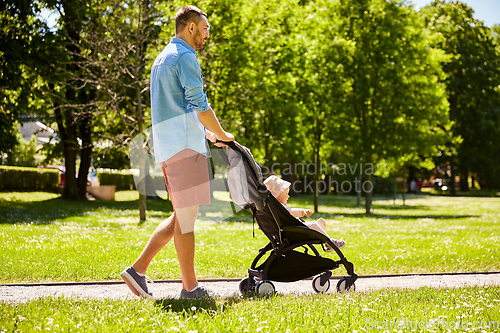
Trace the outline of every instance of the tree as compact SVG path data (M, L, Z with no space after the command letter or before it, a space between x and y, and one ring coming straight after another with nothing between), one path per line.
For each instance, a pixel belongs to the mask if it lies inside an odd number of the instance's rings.
M318 2L305 7L307 15L303 17L304 23L300 27L309 34L309 38L302 43L302 74L297 83L298 97L302 113L300 128L303 128L307 138L306 145L310 160L314 162L314 212L318 212L318 199L320 188L320 179L324 170L322 161L332 157L338 148L335 144L335 132L339 131L342 124L338 122L338 112L342 106L341 102L345 91L347 89L343 64L345 60L346 49L348 45L346 40L337 38L340 21L328 14L337 9L337 4L330 2ZM326 179L323 187L329 187L329 183Z
M57 133L60 140L59 147L50 149L49 158L54 157L54 152L62 151L66 170L63 197L72 200L86 200L87 177L91 161L92 151L92 125L95 107L96 92L94 87L87 85L83 76L82 65L83 61L82 54L87 51L81 42L81 38L84 27L97 18L92 11L91 2L87 0L68 1L64 0L48 0L40 3L45 8L59 11L59 28L47 35L50 37L38 51L42 68L36 72L38 76L38 85L44 93L39 102L44 103L47 110L47 119L56 123L58 128ZM80 156L80 165L77 178L77 160Z
M438 79L442 74L439 62L442 58L442 53L431 48L428 34L424 33L424 26L412 8L399 1L363 0L353 0L340 3L337 13L340 21L340 38L347 40L347 59L343 64L346 82L348 87L343 98L343 108L337 113L337 121L343 125L337 133L337 141L341 146L350 147L355 157L361 158L364 166L366 182L371 183L373 173L369 169L375 165L384 161L414 159L431 155L435 149L432 143L440 138L441 133L440 126L446 123L446 102L443 89L438 85ZM372 189L366 188L366 201L365 208L368 215L371 211Z
M487 187L499 186L500 168L500 160L497 139L500 134L500 97L498 88L500 84L499 57L498 49L493 40L491 31L483 23L473 18L473 10L465 4L460 2L445 3L444 1L434 1L431 5L420 9L430 30L440 34L441 38L435 40L434 47L440 48L450 55L450 60L443 62L443 68L447 75L446 79L442 81L446 86L450 106L449 117L454 124L450 131L450 138L448 146L442 155L449 156L445 161L449 166L451 173L452 185L457 173L460 177L461 190L468 191L468 179L470 174L475 174ZM455 195L455 187L451 185L451 193Z
M299 112L295 96L294 75L297 56L296 49L293 45L296 28L296 2L270 1L257 3L240 1L219 1L208 4L206 10L212 25L211 36L205 49L200 52L200 62L205 75L207 95L219 116L224 127L235 134L237 139L252 149L255 156L269 164L282 163L285 155L290 155L290 149L295 154L298 147L293 120Z
M23 113L27 113L36 109L36 91L35 86L37 74L36 68L41 66L37 51L43 44L47 37L47 28L44 23L37 19L36 15L39 9L37 3L24 0L18 0L7 2L3 1L0 5L0 53L0 160L4 154L11 154L18 142L17 138L18 126L20 122L19 115Z
M162 42L159 36L165 21L157 1L143 0L117 1L111 0L101 2L95 9L97 15L100 19L88 28L88 34L84 37L85 43L92 52L88 52L85 56L85 77L89 85L95 87L99 102L99 110L95 125L98 130L97 140L108 141L115 152L127 150L133 142L134 137L143 135L150 124L149 69L155 56L150 52L151 48L156 51ZM146 221L146 193L145 182L138 183L140 221ZM144 179L146 172L146 161L140 153L141 158L137 166L140 170L140 178ZM145 149L142 147L130 147L130 149Z

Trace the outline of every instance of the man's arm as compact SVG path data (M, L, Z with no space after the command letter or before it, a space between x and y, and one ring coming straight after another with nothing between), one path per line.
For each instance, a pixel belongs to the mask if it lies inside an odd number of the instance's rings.
M222 128L213 110L211 108L203 112L198 115L198 118L207 130L215 134L216 138L222 141L233 141L235 140L234 136L230 133L225 132Z

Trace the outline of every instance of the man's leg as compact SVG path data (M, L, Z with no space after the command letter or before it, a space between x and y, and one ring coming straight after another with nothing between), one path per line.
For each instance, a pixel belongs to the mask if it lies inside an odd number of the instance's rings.
M176 216L174 236L174 243L178 257L181 273L183 289L190 291L194 289L198 284L195 273L194 267L195 245L194 226L198 213L198 206L192 206L188 207L182 208L176 210Z
M171 216L158 225L140 256L132 266L139 273L145 274L148 267L150 263L156 254L171 240L174 235L175 227L176 213L174 212Z

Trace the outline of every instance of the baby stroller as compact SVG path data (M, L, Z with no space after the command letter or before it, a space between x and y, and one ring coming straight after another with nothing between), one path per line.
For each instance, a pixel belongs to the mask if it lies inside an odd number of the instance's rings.
M326 292L330 287L331 270L338 268L343 265L349 276L344 277L337 283L337 292L343 292L355 289L355 283L357 276L354 272L354 265L346 259L340 250L329 238L318 232L309 228L290 214L282 204L269 192L264 184L261 169L254 159L249 149L235 142L224 142L229 147L225 149L219 149L222 158L229 167L228 184L231 200L245 210L250 209L259 227L269 239L269 243L259 250L248 271L249 275L240 281L239 289L242 294L252 291L263 295L275 293L275 288L272 281L281 282L292 282L312 277L312 287L317 292ZM318 245L324 248L327 243L334 249L340 259L336 261L329 258L322 257L314 245ZM268 257L260 264L261 259L269 253Z

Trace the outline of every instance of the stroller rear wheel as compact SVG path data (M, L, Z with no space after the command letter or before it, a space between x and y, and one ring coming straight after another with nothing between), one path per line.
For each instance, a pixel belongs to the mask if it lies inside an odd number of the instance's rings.
M243 295L244 295L249 292L255 290L255 282L254 280L249 278L248 276L240 281L239 288L240 293Z
M319 293L323 293L328 291L330 287L330 283L329 279L325 281L323 285L321 284L322 276L323 275L317 275L312 281L312 286L315 292Z
M261 295L270 295L275 293L275 288L272 282L270 281L265 280L263 281L259 281L256 286L256 292Z

